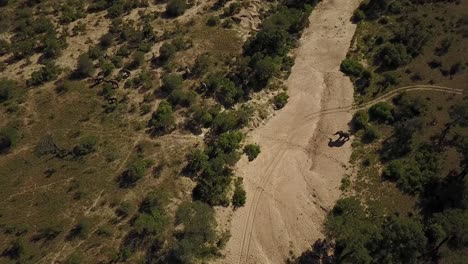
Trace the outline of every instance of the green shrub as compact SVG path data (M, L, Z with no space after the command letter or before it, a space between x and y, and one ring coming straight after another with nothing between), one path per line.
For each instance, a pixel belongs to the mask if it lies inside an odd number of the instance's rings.
M171 93L175 90L181 89L182 88L183 80L181 76L177 74L168 74L163 77L162 82L161 90L166 94L170 94Z
M353 128L357 131L363 129L364 129L368 126L369 118L367 111L362 110L358 110L354 115L352 121Z
M159 60L163 63L167 62L168 61L176 54L177 50L176 46L171 43L167 43L167 42L163 44L162 45L159 50Z
M361 76L362 72L364 71L364 67L357 61L349 58L347 58L343 60L340 66L341 71L346 74L353 77L357 78Z
M219 25L220 21L220 18L217 16L210 16L207 21L207 25L211 27L213 27Z
M367 126L363 135L362 138L365 143L370 143L374 141L380 137L379 132L377 128L373 126Z
M153 114L148 124L149 127L152 133L157 135L162 134L168 133L175 129L175 119L173 113L172 106L168 102L163 100L160 103L157 110Z
M379 102L371 107L369 110L369 115L371 120L375 120L381 122L393 122L394 120L393 111L393 107L391 104L384 102Z
M248 156L248 160L251 161L252 161L259 155L261 151L260 150L260 146L257 144L249 144L244 147L244 153Z
M381 62L381 66L387 69L395 69L406 64L410 61L410 57L407 53L406 47L401 44L397 43L398 44L386 43L380 50L377 55L379 60L376 60Z
M282 92L280 93L274 97L273 102L274 105L276 109L280 109L284 107L287 103L289 98L289 96L286 92Z
M4 79L0 79L0 103L6 102L7 101L12 98L14 91L16 88L16 82L12 80Z
M176 17L182 15L188 7L186 0L169 0L169 1L167 4L166 10L166 14L171 17Z
M232 199L232 203L234 208L238 208L244 206L246 201L246 192L242 185L242 181L241 180L237 180L239 181L236 181L234 192Z
M37 71L33 72L30 80L28 81L29 85L35 86L40 85L47 82L55 80L58 76L60 72L60 70L56 65L52 63L47 64Z
M120 182L120 187L125 188L131 187L135 185L137 181L144 177L145 174L151 163L150 161L141 159L137 159L130 163L130 164L127 169L121 176L119 180Z

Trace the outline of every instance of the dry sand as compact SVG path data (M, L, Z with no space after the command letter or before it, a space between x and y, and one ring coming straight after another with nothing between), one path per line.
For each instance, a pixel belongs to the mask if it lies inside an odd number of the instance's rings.
M257 159L250 163L245 160L239 161L237 174L243 177L247 195L247 204L235 212L233 216L231 230L232 237L225 250L226 258L216 262L229 263L283 263L288 256L290 250L297 255L309 247L315 239L322 237L322 224L327 211L331 208L340 195L339 186L351 153L350 141L341 147L328 147L328 138L338 130L347 130L352 113L340 113L317 117L316 113L324 109L351 106L353 101L353 85L339 70L339 65L346 55L355 31L355 26L349 20L361 0L323 0L313 12L310 18L310 25L305 31L297 51L296 63L287 82L290 98L286 107L281 110L264 125L251 133L251 141L259 143L262 148L262 152Z

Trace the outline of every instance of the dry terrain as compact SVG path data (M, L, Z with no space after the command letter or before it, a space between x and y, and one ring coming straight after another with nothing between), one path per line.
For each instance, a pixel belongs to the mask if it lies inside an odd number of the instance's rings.
M235 212L232 220L231 239L227 245L225 263L282 263L290 253L298 254L311 245L311 239L322 237L321 226L326 213L340 195L339 187L342 175L346 172L346 165L351 153L350 142L340 147L329 147L329 140L337 130L348 130L348 123L351 119L351 113L331 114L321 118L309 118L322 109L351 106L353 102L353 84L339 70L339 65L346 55L356 27L350 21L350 17L359 4L359 0L325 0L318 5L310 17L310 25L305 31L296 54L296 61L287 83L289 90L290 99L286 107L264 125L251 133L251 139L262 146L262 154L254 161L249 163L244 160L238 164L238 174L244 178L247 195L247 205Z

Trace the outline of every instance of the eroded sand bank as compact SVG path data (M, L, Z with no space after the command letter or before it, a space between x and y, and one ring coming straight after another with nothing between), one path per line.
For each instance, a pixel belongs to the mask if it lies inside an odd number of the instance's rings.
M294 67L287 82L290 98L286 107L280 111L263 126L253 131L250 136L253 142L258 142L262 148L262 152L254 162L243 160L238 164L237 174L243 177L247 193L247 204L235 212L232 220L231 237L225 251L226 259L218 261L224 263L284 263L291 249L296 255L309 247L313 239L322 237L321 226L327 210L331 208L340 194L339 188L342 175L346 173L346 166L351 153L350 141L341 147L328 147L328 138L335 138L332 134L338 130L347 130L351 117L351 113L342 113L320 116L316 114L324 109L351 105L353 100L353 85L338 69L348 50L356 28L349 20L361 0L323 0L315 9L310 18L310 26L306 29L300 42Z

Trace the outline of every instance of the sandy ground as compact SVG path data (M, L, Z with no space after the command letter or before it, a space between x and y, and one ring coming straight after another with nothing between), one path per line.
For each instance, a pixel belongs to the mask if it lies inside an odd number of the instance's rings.
M237 174L243 177L247 195L247 204L235 212L231 224L231 238L225 250L226 258L216 262L227 263L283 263L290 253L298 255L310 246L312 241L322 236L322 223L327 211L331 208L340 195L339 186L351 153L350 141L340 147L328 147L329 138L336 138L332 134L339 130L348 130L348 124L352 117L350 113L329 114L321 117L315 113L325 109L350 106L353 101L353 85L339 70L339 65L346 55L355 31L355 26L350 21L350 17L359 4L359 0L325 0L316 7L310 18L310 27L305 31L297 52L296 63L287 82L290 97L289 103L263 126L253 131L250 140L261 144L262 152L257 159L250 163L245 160L239 161Z

